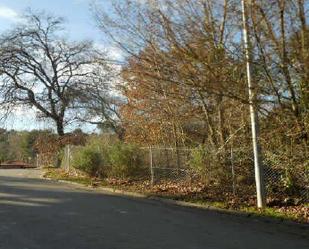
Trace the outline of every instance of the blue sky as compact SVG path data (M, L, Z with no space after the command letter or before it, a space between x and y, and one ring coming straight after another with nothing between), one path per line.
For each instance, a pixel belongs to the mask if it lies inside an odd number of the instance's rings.
M0 32L12 26L18 19L18 15L20 15L29 7L34 10L46 10L57 15L64 17L67 22L66 24L69 31L70 36L74 39L88 39L90 38L100 42L102 34L96 29L89 7L91 0L0 0ZM103 3L108 5L109 0L105 0Z
M96 27L90 11L90 4L91 0L0 0L0 33L13 27L20 20L19 17L28 8L35 10L45 10L49 12L65 18L66 22L66 29L68 30L68 34L71 39L78 40L90 39L99 44L103 43L103 35ZM18 110L15 114L4 123L0 123L0 126L10 129L15 129L19 130L28 129L40 129L51 128L51 125L47 122L37 122L34 112L27 110ZM100 0L107 8L111 0ZM85 126L84 129L91 131L96 128L92 126ZM108 47L110 45L104 44Z

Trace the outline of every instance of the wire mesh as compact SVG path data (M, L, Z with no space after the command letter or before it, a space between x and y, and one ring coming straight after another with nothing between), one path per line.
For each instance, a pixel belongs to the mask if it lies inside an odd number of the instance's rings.
M209 151L199 148L192 149L188 148L150 147L140 149L139 155L144 179L148 178L153 185L165 182L171 182L189 186L198 184L202 184L207 187L207 191L222 195L231 196L248 199L255 196L255 189L254 168L253 155L250 148L227 149L220 151ZM290 198L296 199L299 202L309 203L309 173L308 168L286 168L283 163L280 167L272 165L265 160L264 165L264 177L268 199L276 199L284 201ZM72 165L72 155L78 147L74 146L67 146L64 151L64 156L62 162L62 166L64 170L76 173L76 171Z
M195 165L197 162L195 156L196 149L155 147L157 148L142 148L147 153L151 153L150 157L152 162L146 160L144 163L149 165L153 183L158 183L162 181L187 182L191 184L198 181L211 188L222 190L222 194L226 193L230 193L236 196L244 197L244 195L251 196L255 196L254 164L253 159L253 155L248 148L226 150L218 152L205 152L204 158L199 161L200 165ZM279 199L283 201L290 198L293 198L300 202L309 203L309 174L308 169L295 169L291 172L283 167L280 168L264 163L264 177L267 195L269 199Z

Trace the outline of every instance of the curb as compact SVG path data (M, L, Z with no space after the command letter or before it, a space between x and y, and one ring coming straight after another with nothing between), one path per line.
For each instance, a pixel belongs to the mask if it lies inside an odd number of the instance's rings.
M115 189L117 188L103 187L96 187L98 188L94 188L92 189L96 189L107 192L119 195L130 196L128 197L145 198L150 199L150 196L146 194L136 193L138 192L132 192L123 190Z
M187 208L191 208L195 209L212 211L221 214L249 218L255 218L255 220L260 221L265 223L280 224L290 226L294 226L300 229L305 230L309 230L309 224L298 223L294 221L277 218L273 218L264 216L259 216L253 213L246 212L227 209L220 208L205 204L191 203L192 202L181 201L165 198L144 194L122 190L114 188L106 187L95 187L65 180L58 180L50 178L47 178L42 175L41 177L46 180L51 181L63 183L76 186L83 189L92 190L98 190L103 192L107 192L107 194L111 194L113 195L131 197L150 200L157 201L164 204L172 205ZM309 236L306 232L304 236Z

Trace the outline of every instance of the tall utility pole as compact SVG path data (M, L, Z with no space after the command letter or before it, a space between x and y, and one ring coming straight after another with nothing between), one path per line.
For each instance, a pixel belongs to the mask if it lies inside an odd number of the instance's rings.
M263 174L263 168L262 161L261 150L259 142L259 128L258 113L256 109L256 99L257 101L256 91L254 86L254 82L252 80L252 70L251 61L252 57L251 52L251 45L249 39L248 19L247 12L247 7L246 2L250 2L251 5L251 0L241 0L242 2L243 31L243 35L245 52L247 73L248 88L249 92L250 116L251 120L252 136L254 156L255 177L257 198L257 204L258 208L264 208L266 205L266 201L265 186Z

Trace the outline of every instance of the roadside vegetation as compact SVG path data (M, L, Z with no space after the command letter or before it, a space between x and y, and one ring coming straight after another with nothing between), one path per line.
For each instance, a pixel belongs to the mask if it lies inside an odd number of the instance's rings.
M105 50L99 49L92 41L74 42L63 35L64 23L62 18L42 12L26 14L23 23L0 36L0 102L6 115L20 106L35 109L38 117L53 124L56 133L51 132L35 138L35 142L25 142L32 151L24 153L25 157L38 155L39 165L60 168L50 174L76 181L92 181L130 190L197 202L214 203L226 208L252 210L256 202L252 141L246 71L246 55L241 37L243 32L240 1L188 0L147 0L143 1L115 0L109 8L97 1L91 5L92 16L102 37L122 55L117 60ZM260 135L258 139L261 145L268 209L260 212L297 217L308 222L309 182L309 48L308 3L303 0L251 0L246 2L247 9L250 62L252 66L252 80L255 86L251 89L256 100L253 104L259 115ZM100 134L85 134L81 131L67 133L66 128L71 124L97 125ZM17 157L18 152L3 154Z
M3 162L13 160L17 160L26 162L31 163L35 163L36 156L38 152L35 145L38 138L41 137L45 137L49 134L54 133L50 130L44 130L22 131L8 130L4 129L0 129L0 162Z
M284 181L281 185L277 182L276 186L281 186L284 193L279 195L269 195L268 200L268 208L264 210L260 210L256 208L256 201L254 189L250 180L245 181L246 174L242 174L237 185L238 188L243 188L233 193L229 180L224 181L229 176L222 176L222 172L215 170L211 172L198 169L207 162L200 151L200 149L191 151L191 153L186 176L178 175L172 177L164 175L155 175L155 182L152 182L147 151L145 160L145 153L144 149L136 145L132 145L121 142L114 136L98 135L93 135L88 137L84 146L70 146L71 150L70 154L71 156L70 168L65 168L66 158L62 153L63 158L61 167L50 167L46 169L45 177L58 180L64 180L83 184L88 186L97 187L108 187L119 190L135 192L145 194L149 196L155 196L205 205L209 205L221 208L242 211L252 215L269 216L282 219L288 219L303 222L309 222L309 208L307 203L290 194L289 190L284 188Z

